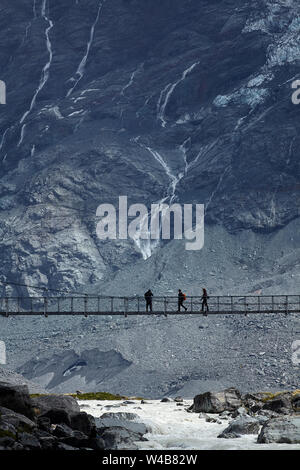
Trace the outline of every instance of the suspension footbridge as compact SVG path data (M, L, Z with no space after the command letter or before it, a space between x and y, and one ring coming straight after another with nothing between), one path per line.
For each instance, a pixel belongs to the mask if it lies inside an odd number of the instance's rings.
M208 310L204 304L203 309L201 296L189 296L183 303L187 310L181 306L179 312L178 296L154 296L152 302L152 308L148 307L147 311L144 297L136 296L126 297L93 295L71 296L44 296L31 297L0 297L0 315L4 317L26 315L42 315L46 317L54 315L82 315L86 316L93 315L106 316L119 315L127 317L133 315L200 315L227 315L270 314L291 314L300 313L300 295L250 295L240 296L236 295L220 296L210 296L208 300Z

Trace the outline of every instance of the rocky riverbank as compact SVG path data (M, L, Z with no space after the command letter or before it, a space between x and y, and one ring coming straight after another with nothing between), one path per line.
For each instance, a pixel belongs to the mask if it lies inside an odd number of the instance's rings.
M0 386L0 450L89 450L93 451L130 449L193 448L221 449L228 448L264 448L288 448L300 448L300 391L272 393L261 392L242 395L236 388L230 388L217 392L209 392L195 396L192 404L180 397L174 399L164 398L159 402L138 399L100 400L82 400L69 395L46 395L30 396L26 385L12 385L1 381ZM171 426L176 416L179 426ZM244 439L251 436L251 443ZM155 417L155 413L160 417L158 421Z
M201 413L213 413L217 415L219 419L234 418L225 429L218 437L221 438L238 438L244 434L258 434L257 443L281 443L300 444L300 390L292 392L281 392L273 394L264 392L241 395L236 388L230 388L220 392L209 392L195 396L193 405L186 411ZM215 419L207 417L208 420Z
M77 400L71 396L65 395L43 395L32 397L30 396L26 385L12 385L2 382L0 386L0 450L91 450L98 451L111 448L134 448L133 441L139 441L148 430L142 426L126 430L122 425L116 426L110 426L111 421L108 415L103 422L107 426L98 426L94 417L80 409ZM117 420L113 420L114 425Z

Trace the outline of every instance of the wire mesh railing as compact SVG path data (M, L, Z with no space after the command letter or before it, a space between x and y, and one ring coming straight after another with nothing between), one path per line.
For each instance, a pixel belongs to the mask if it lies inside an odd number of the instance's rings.
M144 297L138 296L119 297L112 296L83 295L85 296L61 296L23 297L0 297L0 315L59 315L112 315L165 314L187 313L192 314L242 314L247 315L253 313L300 313L300 295L233 296L210 296L205 304L201 296L189 296L183 303L186 309L181 305L179 305L177 296L154 296L150 305L146 309L146 302Z

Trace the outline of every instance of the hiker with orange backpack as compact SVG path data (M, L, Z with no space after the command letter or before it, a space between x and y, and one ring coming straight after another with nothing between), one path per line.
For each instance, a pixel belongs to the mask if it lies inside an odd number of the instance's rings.
M179 288L178 293L178 312L180 312L180 308L183 307L187 312L187 308L183 305L183 303L186 299L186 296Z

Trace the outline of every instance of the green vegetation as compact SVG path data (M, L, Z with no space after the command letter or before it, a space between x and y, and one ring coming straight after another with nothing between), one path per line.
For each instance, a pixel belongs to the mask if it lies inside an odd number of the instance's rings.
M116 395L106 392L90 392L90 393L70 394L73 397L79 400L120 400L127 399L127 397L125 396Z
M273 393L269 392L262 392L263 397L262 400L264 403L268 401L272 400L277 397L281 396L289 392L281 391L283 392L277 392Z
M12 432L8 430L6 430L0 429L0 438L6 437L10 437L11 438L16 439L16 435Z
M84 400L119 400L128 399L128 397L119 395L120 394L113 394L106 392L89 392L85 393L68 393L62 394L66 396L71 396L77 399ZM30 396L31 398L35 398L45 396L49 396L54 395L56 394L41 394L35 393L37 394L31 394Z

